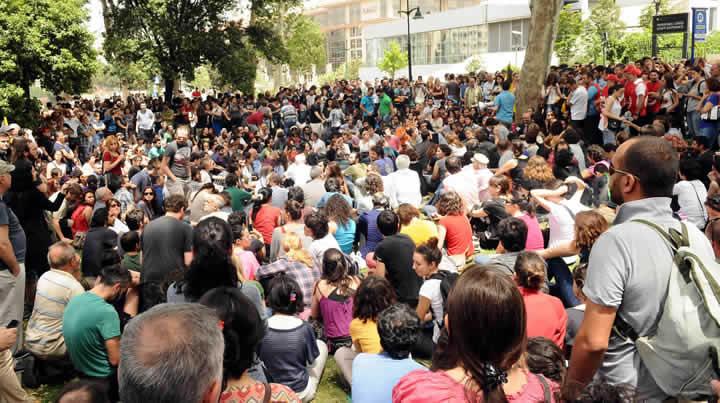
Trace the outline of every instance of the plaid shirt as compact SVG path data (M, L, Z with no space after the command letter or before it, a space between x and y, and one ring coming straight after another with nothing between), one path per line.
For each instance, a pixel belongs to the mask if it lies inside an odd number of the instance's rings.
M279 258L275 262L262 266L256 271L256 278L260 278L264 277L273 276L283 272L290 277L297 281L302 291L303 297L303 304L308 308L311 304L314 284L320 279L320 273L316 270L307 266L301 262L292 260L288 260L287 255Z

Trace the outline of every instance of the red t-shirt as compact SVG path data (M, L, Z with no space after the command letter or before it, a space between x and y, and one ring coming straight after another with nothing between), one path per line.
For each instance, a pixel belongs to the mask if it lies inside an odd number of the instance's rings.
M105 171L105 173L111 173L115 175L120 176L122 175L122 163L118 163L117 165L108 171ZM117 159L117 157L113 157L109 151L105 151L103 154L103 163L107 161L107 162L112 163Z
M660 112L661 102L655 98L648 95L652 92L659 93L661 85L660 81L652 82L647 80L645 83L647 91L646 96L647 94L647 111L649 112L656 113Z
M253 223L253 228L260 232L266 245L271 243L273 230L277 227L278 217L280 217L282 210L269 204L264 204L259 209Z
M247 118L247 124L252 125L258 126L263 123L264 119L264 115L261 111L257 111L250 114Z
M450 215L442 217L438 223L446 228L446 243L449 256L463 254L466 256L471 256L474 252L474 246L472 240L472 229L468 218L464 215Z
M562 349L564 345L564 340L566 332L567 320L567 314L561 301L557 298L543 293L539 291L519 287L521 293L526 307L527 329L527 337L545 337L551 340Z
M629 111L634 115L638 114L637 113L637 95L635 91L635 84L632 80L627 80L624 86L625 89L624 94L624 99Z

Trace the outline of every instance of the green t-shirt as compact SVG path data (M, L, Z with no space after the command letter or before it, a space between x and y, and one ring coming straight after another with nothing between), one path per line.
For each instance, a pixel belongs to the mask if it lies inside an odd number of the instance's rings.
M65 309L63 316L63 334L67 350L75 368L85 375L93 377L108 377L113 371L108 360L108 356L104 341L120 336L120 322L119 317L113 306L95 294L89 291L72 298Z
M380 100L378 111L380 115L381 116L385 116L389 115L391 111L392 101L390 97L386 94L384 94L382 98Z
M235 187L231 187L225 189L231 197L231 204L233 212L239 211L243 211L247 202L251 199L251 193L239 188Z
M141 255L140 253L132 255L125 253L122 259L121 266L126 269L140 272L142 268L141 259Z

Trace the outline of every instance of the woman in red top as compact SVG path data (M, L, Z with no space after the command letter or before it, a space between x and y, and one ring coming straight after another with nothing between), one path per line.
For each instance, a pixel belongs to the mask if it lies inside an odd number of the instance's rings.
M472 240L472 229L469 221L466 215L461 197L455 192L450 191L443 194L440 198L437 204L438 212L441 216L438 223L439 241L439 247L445 245L449 256L456 265L464 264L467 257L473 255L474 251L474 246Z
M103 173L110 173L117 176L122 176L122 168L125 158L124 154L120 150L120 145L116 136L112 135L108 135L103 142Z
M567 314L561 299L542 293L541 288L546 280L546 274L545 261L535 252L523 252L517 258L515 266L516 279L525 304L527 315L527 338L542 336L551 340L562 349L564 344L567 322Z
M80 232L87 232L89 229L89 223L92 216L92 212L95 201L95 195L93 191L86 191L80 204L76 207L71 216L72 223L71 230L73 237Z
M277 227L281 225L282 210L271 205L272 191L270 188L262 188L259 191L253 206L251 215L253 228L259 232L263 236L263 240L266 250L266 256L270 256L270 248L273 230Z

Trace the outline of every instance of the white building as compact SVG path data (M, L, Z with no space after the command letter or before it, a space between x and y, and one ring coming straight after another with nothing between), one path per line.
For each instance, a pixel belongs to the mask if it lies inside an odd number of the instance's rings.
M522 64L528 40L530 9L527 1L519 0L489 0L479 5L436 13L424 14L423 19L409 21L412 40L412 62L413 76L441 76L446 73L465 73L469 62L474 58L480 58L483 69L490 71L498 71L510 65L518 66ZM375 67L390 42L397 41L403 49L407 49L407 19L403 18L365 27L362 32L365 43L365 59L360 71L361 79L367 80L387 75ZM407 68L395 73L399 76L408 76Z

